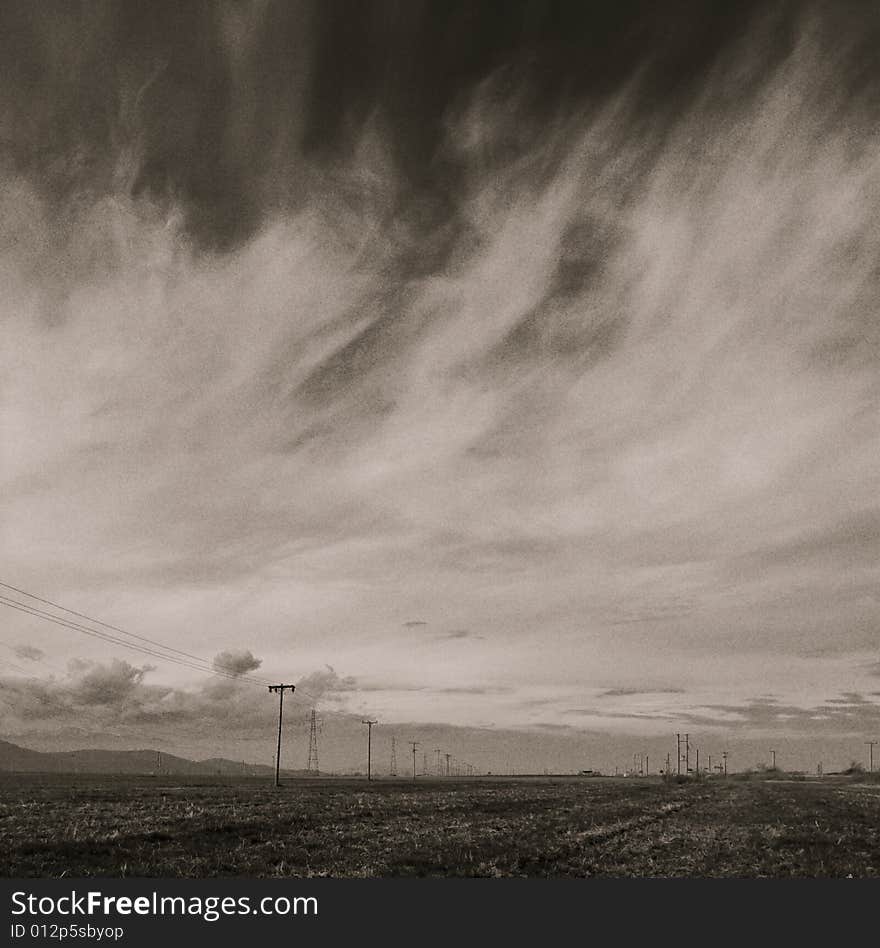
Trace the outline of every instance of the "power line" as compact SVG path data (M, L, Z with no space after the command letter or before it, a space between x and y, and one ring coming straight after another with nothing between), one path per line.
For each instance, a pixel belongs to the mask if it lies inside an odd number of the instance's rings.
M185 667L237 681L246 681L263 686L270 684L269 679L245 673L238 675L217 667L202 657L168 646L144 636L127 631L104 621L68 608L60 604L7 583L0 581L0 586L87 621L146 643L165 652L176 653L170 655L155 651L145 646L141 647L96 629L91 628L7 597L0 595L0 604L91 636ZM296 697L319 701L318 697L301 690Z
M52 664L45 661L43 657L28 657L26 661L37 662L57 674L66 674L63 670ZM7 642L0 641L0 646L2 646L18 656L17 650Z
M211 665L205 660L199 659L200 664L190 660L166 654L151 648L127 642L109 634L72 621L0 595L0 604L16 610L45 620L65 628L80 632L103 641L118 645L164 661L202 672L233 680L244 680L255 684L266 685L267 681L247 675L237 675Z
M51 600L33 594L7 583L0 581L0 586L9 589L54 608L126 636L142 641L159 648L199 662L206 662L203 658L173 647L165 645L140 634L129 632L119 627L90 616L68 608ZM268 681L259 680L265 685Z
M22 666L8 659L2 658L4 659L0 659L0 663L32 677L38 677L33 675L32 675L30 671L26 669Z

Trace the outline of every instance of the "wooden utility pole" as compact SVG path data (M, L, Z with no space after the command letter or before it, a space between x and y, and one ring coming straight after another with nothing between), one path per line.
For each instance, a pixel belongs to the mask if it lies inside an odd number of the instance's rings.
M409 741L412 748L413 766L412 778L415 783L416 777L416 749L421 743L417 741Z
M290 684L279 684L277 685L269 685L268 690L273 693L277 692L279 695L279 711L277 741L277 750L275 760L275 786L280 787L280 762L282 727L283 701L284 690L289 690L292 694L295 690L295 686Z
M728 752L724 751L722 754L723 762L723 770L725 777L728 775L727 758L728 760Z
M368 747L367 770L367 780L371 781L371 733L372 727L378 723L376 720L366 719L368 720L362 720L362 724L367 725L368 729Z
M868 741L864 743L869 747L869 772L873 772L873 748L877 743L877 741Z

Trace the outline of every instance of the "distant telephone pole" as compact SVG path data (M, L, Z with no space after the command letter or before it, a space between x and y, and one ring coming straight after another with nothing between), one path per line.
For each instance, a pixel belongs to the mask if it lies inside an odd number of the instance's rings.
M771 765L772 769L776 770L776 750L771 749L770 752L772 760Z
M450 752L445 754L446 764L446 777L450 776L450 760L451 756Z
M371 733L372 727L378 723L376 720L367 719L360 722L368 727L368 747L367 770L367 780L371 781Z
M412 767L412 777L414 783L416 779L416 752L417 748L421 743L417 741L409 741L408 743L411 745L413 762Z
M396 740L394 736L392 736L391 743L391 755L390 772L391 776L397 776L396 744Z
M873 772L873 748L877 743L877 741L868 741L864 743L869 747L869 772Z
M283 702L283 697L285 690L289 690L292 694L295 690L295 686L288 684L268 685L269 692L279 694L279 711L277 741L277 750L275 758L275 786L280 787L280 761L282 728Z
M435 749L436 756L437 760L437 766L436 770L438 776L442 776L441 755L441 749Z
M728 761L728 752L724 751L722 754L723 762L723 772L726 777L728 774L727 759Z

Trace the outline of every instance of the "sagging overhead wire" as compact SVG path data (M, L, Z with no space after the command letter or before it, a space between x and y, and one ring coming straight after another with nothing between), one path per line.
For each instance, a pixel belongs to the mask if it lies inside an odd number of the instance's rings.
M237 674L227 671L196 655L161 643L145 636L129 632L119 627L66 607L58 603L7 583L0 581L0 586L72 616L85 620L89 625L66 618L4 595L0 595L0 604L55 624L90 636L161 660L204 673L236 681L244 681L264 687L274 683L267 679L248 674ZM294 698L301 700L306 699L316 702L321 699L314 695L298 689L294 693ZM122 640L119 635L127 636L135 641ZM91 626L103 627L97 629Z
M174 647L168 646L144 636L124 630L119 627L71 609L52 601L1 581L0 586L66 613L85 620L93 625L97 625L162 650L196 662L211 665L205 659ZM259 683L269 683L254 676L241 675L232 677L250 678Z
M158 650L161 646L155 648L134 644L77 622L60 617L40 609L16 601L0 595L0 604L24 613L46 620L62 627L77 631L103 641L109 642L158 659L205 673L234 680L245 680L255 684L266 684L261 680L242 675L236 675L214 667L204 660L194 661L177 657Z

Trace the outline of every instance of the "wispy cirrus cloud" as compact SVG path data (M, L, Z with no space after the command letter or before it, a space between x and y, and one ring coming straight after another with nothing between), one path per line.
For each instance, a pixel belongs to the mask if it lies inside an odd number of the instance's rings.
M524 701L546 701L547 716L583 706L578 691L620 702L621 715L675 716L694 700L731 708L768 689L786 706L819 705L826 694L867 688L876 656L880 341L876 314L880 152L872 108L878 86L864 32L822 4L779 44L765 23L700 64L699 92L647 110L637 70L536 122L528 79L494 61L443 103L423 137L395 138L390 110L355 110L339 156L325 140L300 148L302 123L273 125L259 95L237 101L216 151L198 137L217 122L135 55L131 84L144 103L179 102L182 139L160 149L163 125L152 113L88 175L59 131L56 189L37 158L4 166L1 183L3 302L3 542L21 585L207 657L253 628L262 671L322 695L354 692L356 682L388 681L386 711L413 721L434 713L531 726ZM188 178L177 202L161 191L160 165L171 181L194 155L223 159L230 177L251 166L243 205L200 197ZM221 30L237 68L246 72L267 26L256 11L250 28L232 19ZM16 613L11 631L49 656L70 655L71 637ZM305 117L319 54L292 18L280 33L309 47L290 92ZM427 169L448 168L447 189L419 188L411 163L420 153ZM134 692L143 684L118 671L105 684ZM330 662L352 676L316 678L307 672ZM173 688L187 685L177 666L163 673ZM294 154L282 172L268 156ZM644 681L681 686L644 693ZM252 653L231 665L253 672ZM103 646L82 644L92 661Z

